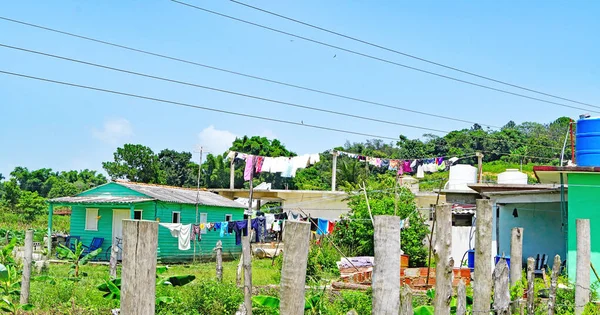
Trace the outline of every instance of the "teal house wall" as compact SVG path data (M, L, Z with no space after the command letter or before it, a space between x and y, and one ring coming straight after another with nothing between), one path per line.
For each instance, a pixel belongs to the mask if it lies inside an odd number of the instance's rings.
M568 262L567 266L569 279L574 282L576 278L576 255L577 249L576 238L576 219L589 219L591 232L591 263L598 269L600 265L600 227L597 222L600 222L600 174L591 172L589 173L568 173L568 187L569 191L568 214ZM591 272L591 283L597 282L595 276Z
M102 247L104 253L100 255L101 260L105 258L105 253L112 244L113 235L121 233L113 229L115 223L114 210L121 210L120 215L128 219L133 218L133 211L141 211L142 219L172 224L173 212L180 212L180 224L191 224L205 222L213 223L226 221L229 216L231 221L243 219L243 208L230 200L208 192L202 192L200 199L202 203L218 204L219 206L204 204L198 204L198 221L196 221L196 203L175 202L172 200L195 200L197 192L183 188L142 184L112 182L87 191L72 197L63 197L50 200L50 210L54 204L72 206L70 235L79 236L83 244L89 245L94 237L100 237L104 239ZM234 234L221 236L219 231L208 231L204 228L200 241L192 241L190 250L178 250L178 238L172 236L166 227L158 226L158 258L163 261L185 261L192 260L194 256L194 244L196 249L196 258L211 257L217 241L221 240L225 257L238 257L241 252L241 246L236 246ZM86 209L97 209L97 230L86 230ZM167 201L160 200L155 192L166 194ZM143 189L148 189L151 194L145 194ZM48 223L51 225L51 215ZM136 188L132 189L124 185Z

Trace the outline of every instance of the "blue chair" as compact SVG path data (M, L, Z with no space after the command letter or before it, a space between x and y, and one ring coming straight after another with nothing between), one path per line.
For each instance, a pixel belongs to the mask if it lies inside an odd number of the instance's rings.
M104 238L94 237L91 242L89 246L83 245L82 245L84 249L82 253L82 256L84 256L99 248L101 248L104 241Z
M65 241L65 246L73 251L75 250L76 244L78 242L80 242L80 236L68 236Z

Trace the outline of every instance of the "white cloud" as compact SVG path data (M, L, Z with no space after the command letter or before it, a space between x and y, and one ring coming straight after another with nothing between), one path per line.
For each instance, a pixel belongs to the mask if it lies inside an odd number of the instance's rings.
M100 130L93 128L92 133L93 137L103 142L113 145L119 144L119 142L128 138L133 135L133 129L131 123L126 119L122 118L118 118L105 121L102 129Z
M210 126L204 129L198 134L199 140L201 145L207 148L207 150L211 152L216 155L223 153L230 148L232 143L238 135L226 130L217 130L212 124Z

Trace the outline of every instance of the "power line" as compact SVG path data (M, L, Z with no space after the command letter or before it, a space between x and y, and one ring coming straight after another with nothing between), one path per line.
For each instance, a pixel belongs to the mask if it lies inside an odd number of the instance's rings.
M28 75L0 70L0 73L15 76L41 81L63 85L113 94L135 98L148 100L175 105L192 108L238 116L262 120L300 126L311 128L350 134L383 139L394 140L399 140L396 138L370 134L359 132L316 125L306 124L290 121L236 112L218 109L192 104L173 101L151 97L112 90L77 84L68 82L60 81Z
M470 85L494 91L541 102L569 108L576 109L588 112L600 113L600 111L590 111L589 109L565 104L546 100L489 86L461 79L445 75L422 69L410 66L382 58L363 53L357 51L312 39L256 23L245 20L221 13L183 2L176 0L170 0L175 3L176 3L212 14L264 29L318 44L324 46L336 49L360 56L379 61L408 69L423 73ZM593 107L600 108L600 106L587 105Z
M321 112L358 119L394 125L444 133L448 133L449 131L418 126L406 124L369 117L346 113L309 106L300 104L281 101L237 92L191 83L147 74L108 66L71 58L51 54L27 49L8 45L0 43L0 47L2 47L40 55L96 67L110 70L144 77L168 82L200 88L223 93L264 101L288 106L306 109Z
M170 60L214 70L236 75L289 87L335 97L354 101L392 109L449 120L472 124L478 124L487 127L500 129L501 127L447 116L410 109L387 104L325 91L280 81L257 76L217 67L192 61L174 57L149 51L122 45L109 42L51 28L30 23L12 19L0 16L0 19L11 22L65 35L94 42L131 51Z
M591 104L578 101L572 99L566 98L525 87L489 77L454 67L420 57L390 48L380 45L348 35L305 22L286 16L235 0L230 0L231 2L256 10L284 19L335 35L387 51L438 66L455 71L490 81L501 84L542 95L570 102L593 107L600 108L600 107Z

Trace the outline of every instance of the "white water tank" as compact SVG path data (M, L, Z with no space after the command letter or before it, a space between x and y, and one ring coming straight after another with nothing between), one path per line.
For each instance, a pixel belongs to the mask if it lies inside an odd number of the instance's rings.
M446 189L453 190L471 190L467 185L472 184L477 182L477 168L473 166L464 164L456 164L458 165L451 166L449 172L449 180L446 185Z
M526 185L528 182L528 176L524 173L521 172L517 169L506 169L506 171L499 174L498 176L497 183L500 184L519 184Z

